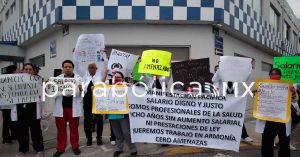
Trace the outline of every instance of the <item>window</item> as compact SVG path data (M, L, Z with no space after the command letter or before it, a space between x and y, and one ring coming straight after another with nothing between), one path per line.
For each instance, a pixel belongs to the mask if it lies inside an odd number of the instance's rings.
M256 11L259 17L261 14L261 0L245 0L244 2L248 5L255 11Z
M290 40L290 25L286 23L288 22L284 22L283 31L283 35L284 39L289 40Z
M9 9L5 14L5 20L8 20L9 16Z
M44 67L45 65L45 55L44 54L39 56L38 56L28 60L30 60L30 64L31 63L39 67Z
M268 72L272 69L273 65L262 61L262 68L261 66L262 70L263 71Z
M272 5L269 7L271 7L270 12L270 17L269 21L270 23L273 27L274 29L275 27L275 32L279 32L278 31L279 26L278 28L279 24L279 14L278 13Z
M293 32L293 37L294 35L293 42L294 42L293 45L296 49L297 48L298 40L298 35L295 33L297 32Z
M16 9L16 2L14 1L11 6L10 9L12 15L13 13Z

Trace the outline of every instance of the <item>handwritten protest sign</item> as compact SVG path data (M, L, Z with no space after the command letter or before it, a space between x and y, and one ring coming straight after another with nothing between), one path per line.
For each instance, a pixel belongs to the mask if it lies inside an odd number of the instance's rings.
M133 70L133 68L136 63L138 59L138 56L125 52L113 49L112 49L110 57L108 63L108 68L112 70L115 69L119 69L117 70L123 73L125 77L130 77Z
M169 76L170 74L170 65L172 53L170 52L159 50L147 50L143 52L140 64L139 63L139 68L138 72L141 73L145 73L158 75L163 76Z
M41 101L42 91L42 79L41 77L27 74L8 74L6 75L0 75L0 105L8 105L24 103L37 102Z
M61 95L68 96L73 96L74 88L75 90L75 94L78 95L80 91L79 90L78 86L82 84L81 83L79 79L75 78L71 78L55 77L50 77L49 80L49 82L56 84L57 86L50 84L48 88L46 88L47 92L48 95L52 95L55 94L55 96L63 96ZM57 91L57 94L54 93Z
M135 96L133 90L129 90L129 109L131 136L133 142L141 142L180 145L202 147L222 149L238 151L239 149L242 128L243 124L246 101L246 98L240 97L213 97L210 95L205 95L197 96L184 93L171 93L158 90L156 92L152 90L146 91L143 89L136 89L134 92L140 95L146 92L146 95L142 97Z
M221 56L220 59L221 63L220 61L219 73L222 81L225 82L231 81L232 82L243 82L247 81L250 76L252 69L252 65L251 63L252 59L250 58L239 57L227 56Z
M182 90L186 89L190 86L190 82L198 82L202 84L203 84L208 80L210 80L211 82L212 76L209 70L209 58L204 58L206 59L199 59L187 61L177 62L171 64L172 70L173 82L175 82L179 81L183 83L185 83L184 84L183 88L181 85L175 85L175 89Z
M93 96L93 102L92 113L95 114L128 114L128 96L123 94L126 93L124 86L120 85L114 85L116 86L111 85L104 87L100 85L96 85L94 91L95 89L95 92Z
M292 87L292 83L288 81L268 80L257 80L256 83L256 88L258 91L256 95L255 94L254 107L253 116L258 119L263 120L286 123L289 121L291 113L291 96L290 87Z
M291 57L275 57L274 60L274 68L276 68L280 69L282 73L281 80L285 80L292 81L295 83L300 83L300 56L293 56Z
M104 39L104 35L102 34L84 34L80 35L77 41L74 54L73 54L76 61L81 62L96 62L101 60L101 54L100 50L101 50L106 47L105 46Z

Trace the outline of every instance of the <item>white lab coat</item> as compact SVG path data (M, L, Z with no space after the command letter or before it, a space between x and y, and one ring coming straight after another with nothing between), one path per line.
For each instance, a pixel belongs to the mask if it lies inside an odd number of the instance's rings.
M41 119L42 112L43 102L36 102L36 119ZM12 109L11 110L11 120L14 121L18 121L17 109L17 105L14 105Z
M82 99L81 94L80 94L73 97L72 112L72 116L75 117L79 117L83 116L83 97ZM53 114L54 117L63 117L63 108L62 101L63 97L61 96L57 96L55 99L55 104ZM82 80L80 76L76 74L75 74L74 78L78 79L81 83ZM64 74L62 74L57 77L64 77Z

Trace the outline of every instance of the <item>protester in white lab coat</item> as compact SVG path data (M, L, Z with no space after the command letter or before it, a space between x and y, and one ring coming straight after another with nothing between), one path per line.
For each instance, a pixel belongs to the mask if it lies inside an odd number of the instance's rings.
M258 120L256 122L256 132L261 133L262 133L261 153L263 157L273 157L274 155L274 139L278 134L279 138L279 145L278 156L281 157L290 157L290 150L289 146L290 142L291 126L291 120L287 123L281 123L268 121ZM280 80L281 76L281 72L279 69L275 68L269 72L270 79L273 80ZM298 97L296 93L292 91L292 99L293 103L298 101Z
M52 156L54 157L58 157L62 155L65 151L65 149L67 145L67 132L66 128L67 126L67 122L69 122L70 132L70 141L72 148L73 151L75 155L80 155L81 153L80 149L79 148L79 136L78 132L79 122L80 117L83 115L83 106L82 102L83 98L82 98L80 93L76 93L78 94L74 98L71 94L71 96L59 96L55 98L55 105L53 113L53 115L55 118L57 130L57 147L56 145L57 152ZM73 62L69 60L66 60L62 63L63 73L57 77L66 78L75 78L79 80L80 83L82 78L78 75L73 73L74 66ZM79 91L82 91L82 85L78 85Z
M41 102L31 102L33 103L18 104L12 109L11 113L11 117L12 121L16 121L17 126L17 134L19 146L19 153L15 156L20 157L22 157L26 155L26 154L29 150L30 141L29 140L29 130L30 132L34 150L36 151L36 157L43 157L44 155L44 150L43 139L40 121L42 112L42 107ZM26 63L23 68L23 72L29 74L33 75L34 73L34 66L30 63Z

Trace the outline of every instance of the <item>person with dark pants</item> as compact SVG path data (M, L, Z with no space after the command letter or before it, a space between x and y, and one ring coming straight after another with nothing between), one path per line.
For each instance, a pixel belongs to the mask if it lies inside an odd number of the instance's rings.
M40 119L36 119L36 103L28 103L26 104L17 104L17 111L18 117L17 126L17 130L19 146L19 152L24 153L28 152L29 151L29 129L31 134L30 135L31 136L34 149L37 152L42 152L44 151L43 140L42 132L40 123ZM39 155L42 156L44 155Z
M11 109L2 109L3 124L2 133L2 139L3 137L2 143L4 144L9 143L7 144L12 144L12 140L18 139L17 138L15 124L15 122L12 122L11 119Z
M53 157L58 157L62 155L65 151L65 149L67 145L67 122L69 122L70 132L70 141L74 155L80 155L81 153L80 149L79 148L79 134L78 130L79 124L79 120L82 115L83 106L82 105L82 98L77 92L77 95L75 95L57 96L55 100L55 105L53 115L55 118L56 125L57 129L57 144L56 148L57 150L53 155ZM76 74L73 73L74 65L72 61L70 60L65 60L62 64L63 72L65 72L57 77L60 78L74 78L81 82L81 77ZM82 85L78 85L78 88L81 94L82 89Z
M11 119L11 109L3 109L5 108L1 109L2 113L3 120L2 135L2 143L4 144L9 143L7 144L12 144L12 140L16 140L17 139L16 128L16 122L13 122ZM10 65L6 67L6 73L4 74L12 74L19 73L19 70L17 66L15 65Z
M290 122L284 123L275 122L269 121L257 120L256 123L256 132L261 133L262 133L261 156L266 157L273 157L274 155L274 140L277 135L279 138L279 144L278 157L290 157L290 144L291 124L291 120L288 121ZM275 68L270 70L269 75L271 80L280 80L281 76L281 72L280 69ZM298 97L294 89L290 88L292 95L292 102L294 102L298 101ZM255 89L254 93L258 92Z
M278 135L280 143L279 141L278 157L290 157L290 150L289 146L290 142L290 137L288 136L286 136L286 130L285 123L279 123L275 122L267 121L265 125L264 133L262 135L261 153L263 156L264 157L273 157L274 155L274 138Z
M42 107L40 103L38 102L34 102L32 103L18 104L13 108L11 117L13 120L17 120L16 124L17 130L17 134L19 146L19 153L15 156L19 157L23 157L29 150L29 130L30 132L34 150L37 152L35 156L38 157L43 157L44 155L44 149L42 132L40 122ZM28 63L24 65L23 72L26 73L33 75L34 66L32 64Z
M87 146L91 146L92 144L92 129L96 122L97 127L97 131L96 129L97 135L97 145L102 145L102 141L103 123L103 118L101 114L92 114L92 101L93 93L91 89L94 85L92 81L90 81L89 86L88 84L86 95L85 93L83 104L84 102L84 130L86 135L87 141Z
M112 128L111 120L109 120L110 126L110 142L112 146L113 144L113 147L116 143L116 138Z

